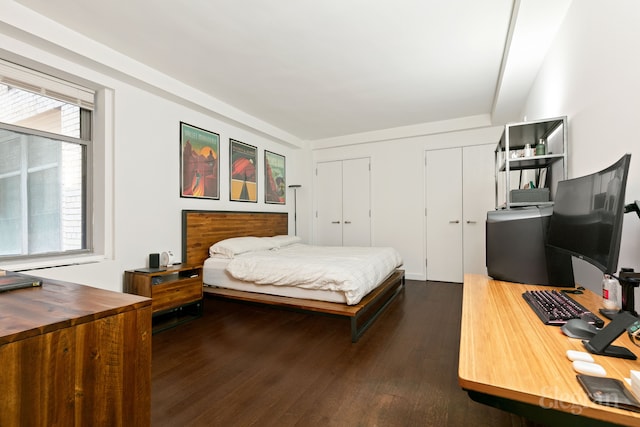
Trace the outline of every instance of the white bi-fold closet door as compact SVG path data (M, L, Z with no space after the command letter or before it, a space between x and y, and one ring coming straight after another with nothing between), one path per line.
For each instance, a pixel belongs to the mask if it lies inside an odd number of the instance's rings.
M316 244L326 246L371 246L370 177L370 158L358 158L317 163L316 168L315 238Z
M427 280L454 282L463 282L464 273L486 274L485 249L485 224L487 211L494 209L495 195L495 170L494 155L495 143L426 151L426 204Z

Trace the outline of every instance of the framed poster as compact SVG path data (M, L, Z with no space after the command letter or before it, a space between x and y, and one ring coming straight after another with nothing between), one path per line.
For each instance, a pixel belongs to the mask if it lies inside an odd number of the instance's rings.
M257 149L256 147L230 138L230 201L236 201L257 202L257 169L256 165Z
M181 184L180 197L219 199L219 147L220 143L218 134L185 123L180 121L181 164Z
M285 164L285 156L284 156L265 150L264 158L265 160L265 203L286 204L286 187Z

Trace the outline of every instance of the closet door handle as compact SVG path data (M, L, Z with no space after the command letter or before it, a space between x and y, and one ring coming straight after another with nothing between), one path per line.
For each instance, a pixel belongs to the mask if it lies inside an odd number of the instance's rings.
M452 220L448 222L451 224L456 224L460 223L460 220Z
M467 220L466 223L469 224L475 224L478 222L471 220Z
M330 223L335 224L340 224L340 221L333 221Z
M346 221L343 223L347 224L351 224L351 221Z

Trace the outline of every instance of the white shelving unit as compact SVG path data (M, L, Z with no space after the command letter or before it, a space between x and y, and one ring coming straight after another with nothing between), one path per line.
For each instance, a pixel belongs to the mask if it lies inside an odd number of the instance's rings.
M567 163L568 142L567 117L563 117L519 123L507 124L495 151L496 177L496 209L510 209L516 207L552 205L557 182L568 178ZM542 184L540 188L548 188L550 196L548 201L535 201L535 196L528 201L512 201L513 194L512 190L521 190L522 172L532 170L535 178L527 181L534 181L535 186ZM541 139L545 141L545 155L538 155L524 156L525 147L528 143L534 152L536 147ZM520 178L515 186L512 172L519 172Z

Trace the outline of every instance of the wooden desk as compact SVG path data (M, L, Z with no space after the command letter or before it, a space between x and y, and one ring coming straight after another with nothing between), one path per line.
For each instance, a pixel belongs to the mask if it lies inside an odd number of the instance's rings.
M628 411L595 404L590 401L578 382L571 363L566 357L566 351L570 349L586 351L580 340L566 337L558 327L544 325L521 296L525 290L550 288L540 286L524 285L498 281L479 275L465 275L463 296L459 364L459 384L475 400L532 418L553 423L577 423L576 416L581 416L580 425L598 425L606 422L627 425L640 425L640 414ZM595 362L603 366L607 372L607 376L623 380L629 377L630 370L640 370L640 359L636 361L593 355ZM586 290L582 295L569 295L575 300L596 312L601 305L600 296ZM617 339L614 344L626 347L639 356L640 349L630 342L626 334Z
M151 352L151 299L69 283L44 279L43 287L22 289L0 293L0 422L0 426L28 425L33 426L150 426Z

